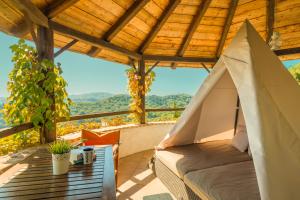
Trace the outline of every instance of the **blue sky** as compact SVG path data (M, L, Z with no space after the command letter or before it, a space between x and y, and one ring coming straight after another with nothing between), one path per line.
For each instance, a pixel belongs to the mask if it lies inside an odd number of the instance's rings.
M63 75L68 83L68 89L69 94L78 94L94 92L127 93L127 78L125 72L128 66L93 58L87 56L66 51L54 61L62 63ZM207 72L203 69L193 69L189 68L173 70L169 68L155 68L156 78L152 86L151 94L161 95L176 94L181 93L194 94L207 75ZM0 50L1 54L0 61L0 96L7 96L6 84L8 80L8 75L13 65L10 60L12 55L9 46L17 42L17 38L4 34L0 32ZM287 67L300 62L300 60L296 60L294 61L289 61L284 63Z

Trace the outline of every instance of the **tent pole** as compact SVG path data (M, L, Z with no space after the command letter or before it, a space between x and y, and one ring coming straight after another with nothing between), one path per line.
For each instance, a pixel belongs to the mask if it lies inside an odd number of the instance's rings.
M236 112L235 115L234 130L234 136L236 133L238 122L239 113L240 105L240 99L238 95L237 96Z

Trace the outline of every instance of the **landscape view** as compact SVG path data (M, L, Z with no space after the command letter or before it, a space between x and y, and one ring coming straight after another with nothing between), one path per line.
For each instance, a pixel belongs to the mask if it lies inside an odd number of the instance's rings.
M73 102L71 106L71 116L105 112L110 112L130 110L131 98L129 94L116 94L104 92L97 92L95 93L86 93L75 95L70 95L69 97ZM81 130L83 128L93 129L94 128L100 128L104 126L110 126L121 125L130 123L134 123L134 118L130 115L121 115L119 116L75 121L63 123L59 123L57 126L58 130L57 134L59 136ZM27 131L1 139L0 140L0 156L11 152L17 151L18 149L33 145L38 142L38 131ZM146 95L146 108L185 108L193 96L189 94L175 94L173 95L167 95L163 96L155 95ZM181 112L177 111L175 112L153 112L147 113L146 117L148 122L155 121L174 121L180 116ZM300 85L300 63L288 66L287 66L287 67L293 76L298 82ZM3 119L3 113L1 113L0 123L0 127L4 129L7 125ZM1 97L1 110L3 109L3 105L5 102L5 98Z
M71 115L80 115L96 113L104 112L108 112L123 111L130 110L130 103L131 99L130 95L126 94L116 94L104 92L97 92L93 93L87 93L69 96L73 103L71 106ZM181 94L167 95L163 96L155 95L148 95L146 98L146 108L184 108L188 104L192 97L192 95L183 93ZM175 120L179 116L178 112L153 112L147 114L147 121L154 121ZM298 63L287 67L295 79L300 83L300 63ZM120 116L121 122L119 123L130 123L132 119L128 116ZM8 126L3 119L3 112L0 115L0 128L4 128ZM5 101L5 97L0 97L0 108L2 111ZM96 121L94 120L82 120L84 121L71 122L77 125L83 122L90 121ZM100 120L96 120L97 122L101 122Z
M130 100L130 96L126 94L115 94L100 92L98 93L90 93L78 95L70 95L71 100L72 98L73 104L71 107L71 115L79 115L95 113L106 112L124 111L129 109ZM178 94L174 95L161 96L153 95L147 96L146 101L146 108L184 108L189 102L192 96L187 94ZM176 112L159 112L155 113L150 113L146 116L148 121L153 121L172 120L176 119ZM131 119L129 116L123 116L121 120L125 123L129 123ZM7 126L1 116L0 123L0 127L3 128ZM5 98L1 98L1 109L3 109L3 105L5 101ZM73 122L73 123L80 124L82 121ZM96 121L94 120L84 120L87 121Z

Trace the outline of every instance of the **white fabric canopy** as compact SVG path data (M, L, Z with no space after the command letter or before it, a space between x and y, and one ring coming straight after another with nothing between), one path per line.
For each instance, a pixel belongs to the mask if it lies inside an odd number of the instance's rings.
M234 131L237 102L238 95L243 112L242 123L246 124L249 141L257 177L261 199L266 200L300 200L300 194L300 87L273 52L269 48L250 23L246 21L229 46L224 52L207 78L191 101L174 127L159 144L159 148L164 148L200 142L211 136L220 135L232 135Z

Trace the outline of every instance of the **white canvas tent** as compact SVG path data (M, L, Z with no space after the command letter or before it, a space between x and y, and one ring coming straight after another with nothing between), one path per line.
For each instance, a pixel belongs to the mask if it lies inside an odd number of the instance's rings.
M239 115L243 116L246 126L261 197L264 200L293 200L300 199L300 87L296 82L277 57L270 49L248 21L246 21L229 46L220 58L208 77L204 82L189 104L176 124L159 145L159 148L164 148L200 142L204 139L216 135L233 135L234 130L238 96L243 112ZM240 117L239 123L243 123Z

